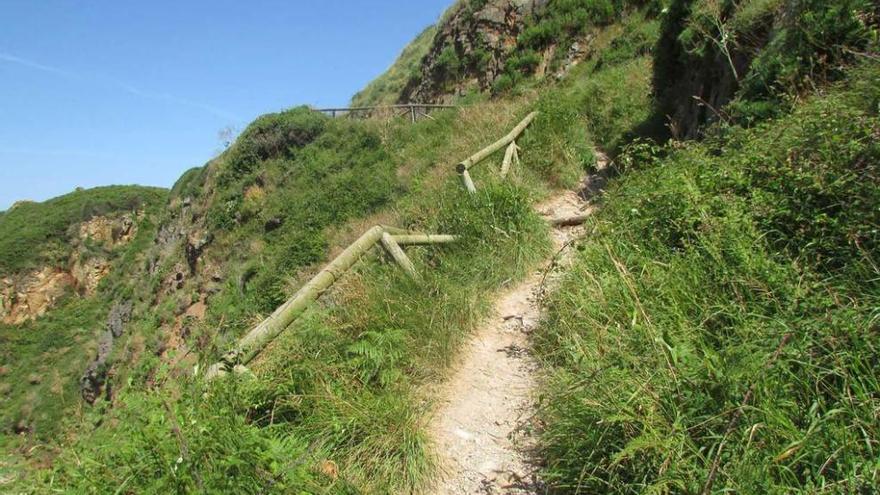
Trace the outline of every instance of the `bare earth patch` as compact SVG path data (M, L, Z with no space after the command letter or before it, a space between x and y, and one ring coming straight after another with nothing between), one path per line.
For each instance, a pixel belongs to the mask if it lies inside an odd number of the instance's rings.
M438 403L431 421L430 430L442 467L441 477L429 494L535 494L543 492L541 480L537 476L538 466L530 454L533 444L536 374L538 366L531 354L530 335L541 318L541 297L569 265L573 254L571 243L584 234L583 226L554 228L553 235L556 255L520 284L501 293L495 303L492 315L485 321L462 351L462 357L451 378L440 390ZM594 208L588 204L588 199L599 191L604 180L601 174L586 177L580 190L560 193L535 208L548 219L590 214ZM600 160L600 169L604 169L605 157Z

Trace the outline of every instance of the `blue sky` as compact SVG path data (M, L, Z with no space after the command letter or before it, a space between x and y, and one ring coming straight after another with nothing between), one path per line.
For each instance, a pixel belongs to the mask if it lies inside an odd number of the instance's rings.
M19 199L44 200L81 187L132 183L170 187L183 171L203 164L222 148L217 132L229 125L241 130L258 115L301 104L324 106L346 105L350 97L391 64L405 44L438 18L452 0L395 0L243 1L0 0L0 211Z

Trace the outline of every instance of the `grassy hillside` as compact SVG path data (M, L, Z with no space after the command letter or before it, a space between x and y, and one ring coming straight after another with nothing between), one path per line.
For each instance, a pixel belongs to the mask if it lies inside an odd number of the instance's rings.
M553 43L591 39L588 57L561 81L535 80L515 62L494 95L471 95L459 109L437 112L424 121L329 119L301 107L261 117L222 155L180 177L159 224L143 231L97 300L73 302L21 333L1 332L29 361L12 375L16 384L29 382L24 370L45 365L81 341L114 298L134 301L134 318L109 360L115 394L90 408L69 405L65 392L30 408L62 434L38 445L55 459L37 470L31 443L20 449L28 472L11 472L20 490L79 493L412 493L424 488L437 471L424 427L431 403L425 391L442 379L496 291L521 278L550 253L547 229L530 207L554 188L570 186L595 163L594 145L611 152L617 173L573 269L550 301L550 314L534 338L543 368L541 451L546 482L559 493L856 491L877 484L877 261L880 70L876 65L876 10L854 0L844 10L818 2L606 2L602 0L551 0L544 15L529 20L510 60L527 60ZM409 250L425 282L416 285L377 249L251 364L254 373L205 384L197 375L299 287L320 265L376 223L463 236L459 244ZM472 172L480 193L466 195L451 164L491 142L533 109L542 111L520 142L523 166L502 183L489 162ZM791 12L827 24L807 31L796 23L768 30L760 40L736 38L746 68L735 81L707 76L729 64L720 35L742 25L756 27L791 21ZM703 80L707 94L726 94L727 106L681 115L699 129L700 141L666 141L681 128L666 110L684 106L688 80ZM388 101L398 82L366 91L362 101ZM755 79L773 90L755 93L747 82ZM208 306L203 319L190 312L203 300Z
M248 229L259 227L263 257L241 253L241 265L231 264L232 273L253 272L243 294L235 276L211 298L208 319L190 332L191 342L208 341L201 365L209 364L232 341L294 290L300 269L324 258L326 246L344 245L367 226L380 220L420 230L459 233L466 241L443 249L416 248L411 254L427 281L418 287L381 257L370 256L330 299L331 305L315 310L296 324L253 366L260 380L240 379L217 385L206 399L200 380L176 376L156 362L159 372L129 375L130 384L103 419L104 426L66 447L54 473L54 486L77 491L104 492L124 485L137 492L182 491L286 492L294 488L342 493L407 491L424 483L431 472L431 458L425 442L419 387L440 377L466 335L485 310L487 297L497 288L524 275L548 249L545 229L528 206L544 189L544 178L572 176L566 169L583 165L577 161L557 164L543 172L524 170L515 185L496 184L489 169L477 175L484 189L475 199L466 197L444 156L465 156L523 116L520 104L484 103L463 114L451 112L413 126L403 123L326 121L320 137L296 152L292 162L279 169L297 195L272 192L265 179L265 205L251 210L229 198L218 202L223 207L208 214L209 222L233 222L215 242L234 251L257 242ZM289 226L264 234L262 220L247 214L276 215L274 200ZM215 170L224 181L249 180L223 159ZM535 155L554 146L552 134L531 135ZM320 468L332 460L339 474L322 474ZM260 175L274 170L271 161L252 169ZM335 226L329 230L315 223L324 217ZM350 169L355 155L366 161ZM180 437L168 436L168 427L180 432ZM358 153L343 152L351 142ZM339 181L339 189L325 186Z
M437 31L437 25L432 25L427 28L414 39L400 54L391 67L370 83L362 90L353 96L351 102L351 106L375 106L393 104L397 103L403 89L411 78L415 77L418 72L422 59L427 53Z
M87 247L90 253L98 253L107 260L110 272L101 282L94 296L84 297L69 291L43 317L17 325L0 324L0 390L2 396L0 445L10 454L15 449L31 449L36 458L41 460L51 453L43 449L33 449L33 445L56 440L57 435L70 427L73 417L84 413L78 380L94 355L99 335L104 332L108 312L115 299L125 296L120 288L132 285L129 278L131 267L143 261L142 255L154 240L160 210L165 204L167 190L132 186L113 186L79 191L41 203L23 203L6 212L0 219L0 273L9 277L20 271L45 266L67 269L77 235L71 228L98 215L112 215L142 211L136 236L128 243L110 250L95 246Z
M202 168L190 171L175 185L164 230L183 225L193 230L138 278L129 295L136 301L135 322L114 355L115 397L84 415L74 436L59 442L60 455L51 473L44 473L47 486L66 490L103 492L123 486L137 492L184 491L286 492L296 486L338 493L407 491L424 484L433 471L423 429L425 411L419 389L441 377L464 339L486 309L489 295L522 276L546 253L549 239L529 205L553 186L569 185L594 158L586 142L560 142L551 123L572 121L550 98L536 103L547 110L529 136L525 154L536 166L519 170L513 184L500 184L489 165L474 173L483 190L475 199L466 196L450 163L451 157L464 157L497 138L531 110L537 94L506 101L483 101L461 111L440 112L414 126L404 121L356 121L329 119L301 108L266 116L251 125L229 151ZM178 365L169 344L179 317L191 303L206 294L209 309L203 322L183 319L185 334L176 342L182 359L187 348L197 352L200 367L213 362L240 336L291 294L326 258L377 221L419 230L457 233L465 239L457 246L412 249L411 254L427 282L417 287L382 256L371 255L322 306L297 324L253 366L259 381L240 380L221 385L205 398L203 384ZM165 283L180 269L181 255L194 237L209 238L193 273L171 288ZM320 474L326 460L339 467L337 475Z
M846 8L819 3L751 2L725 12L722 21L739 22L749 13L772 18L779 12L798 13L786 23L825 22L806 31L775 31L729 95L731 104L703 117L717 123L701 129L702 142L623 141L617 131L595 137L609 148L624 143L615 161L621 174L607 193L574 269L551 301L551 312L537 341L548 375L543 407L545 480L564 493L605 492L766 493L867 492L877 484L878 403L880 392L877 363L878 245L880 182L877 145L880 68L872 57L852 53L876 53L877 28L868 3L850 2ZM699 27L715 4L708 2L673 2L657 51L677 43L710 51L719 49ZM726 57L680 49L679 80L727 64ZM667 93L669 53L655 53L657 94L665 95L661 110L687 94ZM812 52L833 46L834 57ZM758 80L765 90L754 92Z
M40 203L24 202L4 213L0 218L0 274L10 274L26 269L47 265L66 263L69 253L68 227L97 216L111 213L132 211L141 208L154 206L164 202L167 193L164 189L136 186L112 186L85 190L81 190Z

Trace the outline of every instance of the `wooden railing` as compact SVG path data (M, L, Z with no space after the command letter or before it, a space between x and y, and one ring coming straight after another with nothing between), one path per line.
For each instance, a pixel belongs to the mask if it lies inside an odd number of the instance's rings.
M401 104L378 106L368 106L314 109L316 111L330 116L333 118L345 116L352 118L369 118L375 116L394 116L409 117L414 124L418 119L428 118L431 111L446 109L457 108L453 105L431 104L422 104L412 103L410 104Z
M520 136L536 117L539 112L533 112L528 115L509 133L497 141L464 160L457 165L457 170L461 177L464 185L468 192L472 194L476 192L476 188L470 175L469 170L502 148L507 147L502 163L500 171L501 176L504 177L508 174L511 164L515 163L519 164L519 148L516 143L516 139Z
M410 245L425 245L450 243L458 240L457 236L411 233L399 228L378 225L368 230L301 288L288 300L239 340L234 348L217 363L211 366L206 373L208 380L232 371L246 371L245 365L255 358L267 345L283 332L333 285L338 280L369 250L377 244L381 244L385 250L406 273L417 282L422 278L401 246ZM502 177L507 175L512 164L519 164L518 148L516 141L539 113L533 112L527 116L507 135L459 163L457 169L468 192L472 194L477 192L468 170L503 148L507 146L500 170ZM413 121L417 120L416 113L417 109L453 108L445 105L394 105L389 107L360 107L341 109L322 109L317 111L329 113L335 117L341 112L375 110L381 108L406 109ZM584 222L586 215L567 219L550 220L551 224L559 226L574 225Z
M354 242L306 284L292 297L238 341L234 349L225 355L221 361L211 366L206 373L206 378L211 379L233 370L244 370L243 366L247 364L301 315L371 248L379 242L402 269L415 280L420 281L421 277L401 246L451 243L456 241L457 237L449 235L431 235L410 233L402 229L385 226L374 226Z

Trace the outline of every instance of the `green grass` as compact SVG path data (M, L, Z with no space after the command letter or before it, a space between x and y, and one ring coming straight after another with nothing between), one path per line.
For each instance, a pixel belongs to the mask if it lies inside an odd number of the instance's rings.
M300 108L260 118L227 152L204 167L187 172L175 186L169 212L173 218L188 196L195 212L202 212L213 240L203 256L206 264L222 266L227 276L213 288L206 322L192 326L185 342L200 353L202 366L209 364L255 323L295 290L335 246L344 246L372 223L390 223L420 231L457 233L465 238L459 245L409 250L426 283L418 287L382 256L371 255L318 307L291 328L253 366L260 380L229 384L237 392L203 408L196 407L203 389L156 357L175 315L193 298L193 285L155 301L162 280L173 273L173 255L131 295L140 301L132 332L142 344L128 340L117 353L117 397L111 410L102 405L82 420L82 437L63 442L53 475L43 472L49 485L66 490L101 492L124 487L139 492L220 488L244 492L283 492L294 487L331 493L384 493L417 490L436 473L423 425L427 411L421 387L440 380L465 338L487 309L490 295L524 275L548 252L546 229L529 207L552 188L573 186L577 177L595 163L588 136L589 121L577 105L605 105L622 94L597 91L597 86L616 84L650 69L646 58L607 65L610 77L590 64L578 78L585 81L544 93L530 89L515 98L490 101L476 97L466 109L438 112L415 125L395 120L362 121L330 120ZM522 139L524 167L514 170L514 184L498 184L499 153L473 171L480 192L475 198L464 194L453 164L493 141L535 107L542 113ZM646 77L637 77L621 88L643 96L626 99L632 121L641 121L648 107ZM321 475L319 467L326 460L338 465L339 478ZM294 462L278 444L297 452ZM265 228L271 219L281 219L280 226ZM98 420L102 423L95 433L86 433Z
M68 227L99 215L153 207L164 202L167 193L164 189L136 186L111 186L78 191L40 203L25 202L4 213L0 218L0 274L10 275L25 270L46 266L66 265L70 252L70 240L67 235Z
M555 187L571 187L595 162L594 143L611 153L619 173L570 273L555 296L536 343L546 373L540 412L546 480L560 493L700 492L716 456L720 466L714 491L767 492L865 489L877 480L877 252L878 69L868 66L850 73L839 86L806 99L796 112L752 129L716 125L703 142L661 144L640 139L663 136L651 90L651 42L663 33L655 11L628 13L621 3L552 2L576 22L581 8L612 7L593 40L595 52L560 83L518 80L503 99L472 94L460 109L441 111L420 122L331 120L301 108L260 117L222 156L186 173L174 187L165 222L190 221L212 238L198 265L218 270L186 278L178 291L163 284L185 262L183 241L157 252L126 254L135 287L111 275L102 291L136 300L135 320L114 356L116 399L69 419L77 426L51 445L61 453L52 466L20 480L23 490L87 493L410 493L425 488L437 471L424 426L431 404L425 390L439 381L498 290L519 279L550 253L546 228L530 207ZM464 236L458 245L407 248L425 283L415 284L377 248L251 364L256 377L233 377L208 386L160 354L182 311L200 294L209 294L209 315L201 324L187 320L185 340L202 370L299 287L326 260L375 223ZM474 197L463 192L453 164L496 139L534 108L542 112L520 141L523 165L507 184L498 181L496 155L472 171L479 191ZM50 321L73 328L84 326L77 315L107 314L83 302ZM727 436L724 432L750 389L751 398ZM33 350L53 345L11 334ZM765 15L759 4L741 16L742 22ZM777 358L773 355L784 335L789 335Z
M433 24L420 33L400 54L391 67L370 83L362 90L353 96L351 102L351 106L377 106L393 104L397 103L404 88L411 79L418 76L422 61L430 48L437 30L437 26Z
M460 185L453 163L497 138L531 110L530 99L477 103L467 110L439 112L415 125L400 121L352 121L323 119L309 139L278 146L273 136L299 135L298 126L314 127L313 115L298 109L263 119L258 128L273 131L246 131L238 143L204 169L191 172L176 186L171 211L186 195L198 192L191 203L206 206L205 217L214 239L204 256L230 273L211 296L208 319L192 327L186 342L201 353L201 366L212 363L237 338L294 291L333 250L345 245L372 223L384 222L428 232L451 232L464 236L459 245L408 249L426 283L417 286L379 252L371 253L324 301L290 329L252 365L260 380L228 384L236 392L198 408L202 387L154 356L162 344L161 331L173 322L176 309L190 300L191 287L153 307L157 281L169 275L169 262L147 281L132 332L146 341L138 353L129 342L117 354L119 387L113 407L83 418L80 437L64 442L53 473L43 472L46 487L98 493L124 487L137 492L218 490L285 493L295 488L330 493L383 493L409 491L424 485L436 472L424 432L425 410L421 388L440 379L467 335L486 311L491 293L526 274L548 251L546 228L529 207L560 177L572 177L585 164L572 158L545 168L518 168L512 184L497 183L498 154L474 173L481 193L469 198ZM559 145L552 132L536 127L528 132L533 151L523 153L524 160ZM266 150L256 162L240 167L241 149ZM319 473L323 461L332 461L339 467L338 479ZM283 218L282 226L266 231L266 221ZM86 433L100 418L101 426L93 433ZM251 139L272 145L254 148Z
M775 493L865 490L877 484L878 408L877 324L878 285L876 232L878 227L878 148L870 136L880 129L876 89L880 70L875 66L855 71L848 82L824 96L815 96L791 114L748 131L734 128L710 141L669 148L648 160L641 159L611 188L574 268L553 299L550 315L539 337L539 350L549 371L542 410L546 427L543 437L547 481L564 493L701 492L717 456L720 467L713 489L749 493ZM736 410L743 414L726 434ZM786 334L790 340L773 359Z
M85 297L72 293L66 295L42 317L17 325L0 324L0 360L5 371L0 377L4 404L0 412L0 423L4 434L0 436L0 441L8 447L50 443L71 426L74 417L80 417L83 409L78 380L96 353L96 340L104 331L108 312L113 302L130 298L133 292L130 270L142 263L144 254L155 239L157 209L161 203L154 197L151 204L144 204L145 214L138 222L138 234L128 243L107 254L111 272L100 282L96 295ZM86 205L83 211L109 212L107 204L107 195L101 194L98 203L93 194L79 204ZM131 201L141 201L143 189L126 190L112 191L111 198L128 193L133 194ZM27 433L20 437L12 434L20 424ZM164 191L148 189L147 191L164 198ZM42 458L47 452L37 451L37 457ZM58 203L50 203L54 208Z

